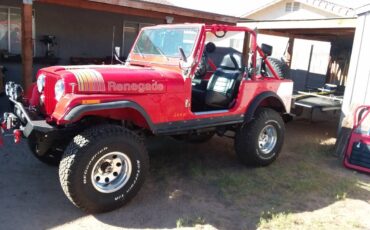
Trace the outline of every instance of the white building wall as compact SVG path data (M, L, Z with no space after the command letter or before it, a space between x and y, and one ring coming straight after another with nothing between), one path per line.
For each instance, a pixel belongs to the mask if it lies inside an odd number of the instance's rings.
M370 66L368 57L370 50L370 5L366 5L358 14L358 16L354 42L352 50L351 59L346 87L344 95L344 100L342 106L341 126L338 133L336 153L341 157L345 153L347 145L353 126L353 115L357 107L361 105L370 105Z
M297 90L301 90L309 88L315 88L322 87L325 83L327 70L329 61L331 44L327 42L316 41L299 39L295 39L293 53L293 57L291 65L291 77L295 83L294 87ZM300 2L300 8L296 11L286 11L286 4L289 3L293 4L295 2L291 0L285 0L268 7L246 17L253 20L288 20L323 19L336 18L340 16L331 13ZM283 37L259 34L258 37L258 44L265 43L273 46L273 52L272 56L279 59L284 58L288 41L288 37ZM296 21L297 28L301 28L301 21ZM312 58L311 55L311 46L312 48Z
M343 105L342 110L344 117L352 116L351 114L354 108L360 105L366 104L370 106L370 66L369 62L370 42L370 8L369 11L361 14L358 17L358 23L356 29L354 41L354 45L352 50L351 61L348 75L347 86L345 91Z
M338 15L332 14L330 13L302 3L300 5L300 10L291 12L286 12L285 9L286 3L294 1L285 0L257 12L253 14L247 16L248 19L259 20L283 20L306 19L318 19L331 18L338 17Z

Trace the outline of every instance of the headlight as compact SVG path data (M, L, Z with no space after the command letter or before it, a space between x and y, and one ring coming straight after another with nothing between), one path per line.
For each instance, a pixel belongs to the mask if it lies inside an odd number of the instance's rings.
M14 100L19 101L23 98L24 94L23 96L24 92L23 89L20 85L16 85L13 90L13 98Z
M42 74L40 75L39 76L37 80L37 88L39 93L41 93L43 90L45 86L45 78L46 76Z
M5 86L5 92L8 97L14 100L19 101L23 98L24 94L23 89L19 84L15 84L14 82L8 82Z
M61 79L57 81L55 85L55 98L58 102L64 94L65 90L65 88L64 81Z

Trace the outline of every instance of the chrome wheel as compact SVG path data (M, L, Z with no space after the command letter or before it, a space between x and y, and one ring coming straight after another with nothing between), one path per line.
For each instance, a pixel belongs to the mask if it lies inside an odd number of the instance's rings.
M264 127L260 133L258 140L258 144L260 151L264 154L268 154L275 148L277 141L277 132L276 128L272 125L268 125Z
M122 188L126 184L129 179L131 175L132 170L132 166L131 162L129 158L126 154L119 152L113 152L106 154L97 161L94 166L92 170L91 176L92 184L97 191L104 193L112 193Z

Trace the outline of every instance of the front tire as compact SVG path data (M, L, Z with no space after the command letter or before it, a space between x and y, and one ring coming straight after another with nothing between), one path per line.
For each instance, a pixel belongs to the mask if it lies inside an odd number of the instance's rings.
M257 110L253 120L249 123L242 127L237 132L235 140L235 147L236 153L240 160L246 165L261 166L267 166L277 159L284 142L285 128L284 123L280 115L274 110L267 108L261 108Z
M130 131L119 126L107 125L102 125L85 131L75 137L66 149L59 168L59 178L64 192L73 204L84 211L90 213L97 213L110 211L121 207L137 194L143 183L149 167L149 161L147 152L143 143L139 137Z

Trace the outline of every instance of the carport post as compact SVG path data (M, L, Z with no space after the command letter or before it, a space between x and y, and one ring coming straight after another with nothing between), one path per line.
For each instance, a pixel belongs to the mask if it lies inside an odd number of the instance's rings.
M22 65L23 69L22 82L23 87L26 89L32 84L32 76L33 54L32 27L32 14L33 10L32 8L33 4L33 0L23 0L22 9Z
M286 51L286 57L285 55L286 60L286 64L290 67L291 67L291 64L293 56L294 41L294 37L289 37L287 50Z

